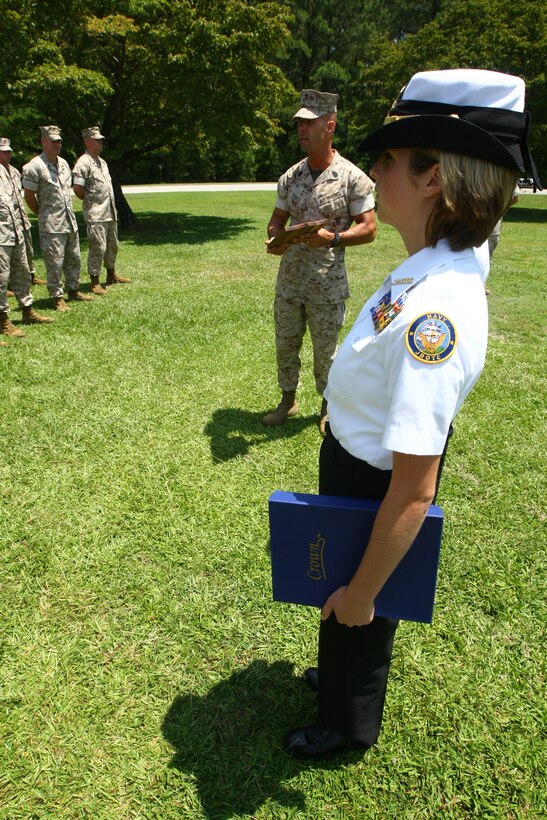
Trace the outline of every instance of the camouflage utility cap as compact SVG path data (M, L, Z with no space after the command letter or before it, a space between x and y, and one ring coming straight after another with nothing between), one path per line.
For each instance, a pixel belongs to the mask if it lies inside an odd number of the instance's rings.
M60 129L57 125L45 125L40 127L41 136L49 139L53 141L61 141L62 139Z
M330 113L337 112L337 107L338 95L330 93L317 91L312 89L303 89L300 95L300 108L296 113L293 118L306 119L314 119Z
M7 138L0 138L0 151L12 151L10 140Z
M93 126L82 129L82 138L91 138L99 140L103 140L106 138L102 135L98 126Z

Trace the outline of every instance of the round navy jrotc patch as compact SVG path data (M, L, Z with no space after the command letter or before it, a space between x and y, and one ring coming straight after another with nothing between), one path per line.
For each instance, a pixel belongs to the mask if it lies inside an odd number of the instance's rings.
M449 318L441 313L432 312L421 315L414 319L408 327L406 333L406 345L412 356L419 361L428 364L436 364L447 360L453 354L456 344L456 331L453 324Z

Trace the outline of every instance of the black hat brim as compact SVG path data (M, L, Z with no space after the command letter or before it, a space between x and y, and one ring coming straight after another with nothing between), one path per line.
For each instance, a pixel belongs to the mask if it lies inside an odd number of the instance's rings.
M433 148L476 157L525 173L527 164L522 154L521 147L517 140L509 140L506 144L482 128L460 118L443 115L416 115L402 117L382 126L368 135L358 147L358 153L381 151L390 148L411 148L416 147Z

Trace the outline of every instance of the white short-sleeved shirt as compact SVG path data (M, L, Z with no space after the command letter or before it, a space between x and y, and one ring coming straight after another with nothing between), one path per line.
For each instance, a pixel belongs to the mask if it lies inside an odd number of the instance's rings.
M451 251L447 241L443 240L434 248L426 248L404 261L386 280L384 284L365 305L340 348L331 368L325 396L328 400L330 426L333 434L348 452L380 469L392 469L394 451L419 455L438 455L442 453L450 425L483 369L487 343L488 320L481 266L473 249L460 252ZM406 300L400 313L380 332L376 332L370 311L390 288L393 302L402 295Z

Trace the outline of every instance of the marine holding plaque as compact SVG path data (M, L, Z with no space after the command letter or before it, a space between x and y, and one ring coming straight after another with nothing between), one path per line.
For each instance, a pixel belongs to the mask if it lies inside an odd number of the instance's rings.
M290 731L283 744L289 754L309 761L371 746L379 735L397 619L375 616L375 599L412 544L436 495L452 422L483 369L487 343L488 320L481 265L476 249L487 240L496 222L509 207L517 178L529 172L540 187L527 142L529 115L524 110L524 83L520 78L491 71L457 69L414 74L397 99L383 125L364 140L362 150L380 152L370 172L375 181L379 220L398 229L409 257L393 271L365 305L340 348L331 369L325 394L329 409L329 422L320 453L319 494L381 500L361 561L348 583L335 589L322 606L319 638L318 667L306 670L306 681L319 692L317 722Z
M274 410L264 416L263 423L268 426L279 425L298 411L296 393L300 377L300 352L305 331L309 328L313 349L315 383L317 392L323 396L330 367L336 352L339 332L344 322L346 301L349 295L345 266L345 247L370 242L375 238L373 183L363 171L340 155L332 146L337 116L337 95L305 88L301 93L299 110L295 113L300 148L308 155L279 178L276 204L267 228L268 235L267 252L281 256L275 292L274 313L278 383L282 393L281 400ZM323 397L319 419L320 430L323 435L327 416L326 402ZM301 233L299 226L310 222L310 231ZM290 226L284 235L285 226L290 220Z

